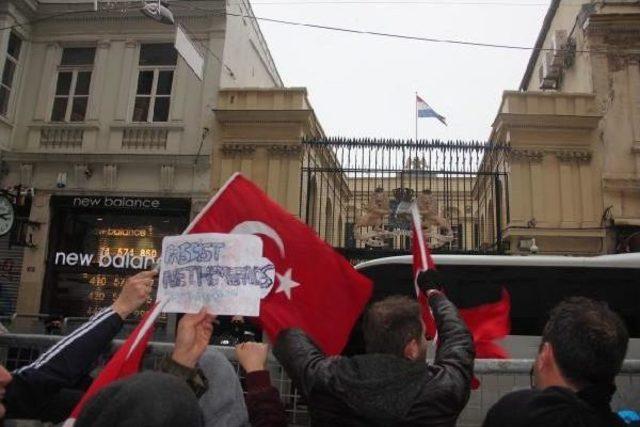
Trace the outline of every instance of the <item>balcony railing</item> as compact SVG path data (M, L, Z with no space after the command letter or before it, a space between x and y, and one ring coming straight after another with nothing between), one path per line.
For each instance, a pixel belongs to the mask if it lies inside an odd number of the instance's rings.
M134 127L123 129L122 148L129 149L143 149L162 150L166 149L168 133L168 129L164 128L148 127Z
M55 127L48 127L40 129L40 146L43 148L66 149L81 149L82 147L84 133L84 129L70 126L57 126Z

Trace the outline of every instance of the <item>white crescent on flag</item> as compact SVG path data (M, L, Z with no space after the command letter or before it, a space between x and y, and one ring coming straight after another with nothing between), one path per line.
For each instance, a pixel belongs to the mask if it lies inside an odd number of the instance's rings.
M284 243L280 236L273 228L262 222L258 221L245 221L238 224L230 231L230 234L261 234L268 237L273 240L278 247L281 257L284 259L286 255ZM276 273L278 280L278 287L275 293L284 292L289 301L292 298L291 293L291 289L301 285L292 279L292 269L289 268L284 275L277 272Z
M244 221L233 228L230 232L230 234L261 234L266 236L270 238L275 242L279 249L282 258L285 258L285 251L284 242L276 231L265 223L258 221Z

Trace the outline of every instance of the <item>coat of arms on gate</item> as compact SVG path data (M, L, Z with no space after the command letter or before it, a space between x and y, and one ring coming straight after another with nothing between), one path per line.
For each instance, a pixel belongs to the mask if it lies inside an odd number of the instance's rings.
M362 242L368 247L381 248L399 246L393 243L396 238L411 237L411 206L415 201L421 214L422 222L422 232L432 248L437 248L455 240L449 221L439 213L437 198L431 190L425 189L417 193L411 188L398 188L392 191L392 198L383 188L379 187L372 194L364 207L360 216L356 218L356 231L355 236L357 241Z

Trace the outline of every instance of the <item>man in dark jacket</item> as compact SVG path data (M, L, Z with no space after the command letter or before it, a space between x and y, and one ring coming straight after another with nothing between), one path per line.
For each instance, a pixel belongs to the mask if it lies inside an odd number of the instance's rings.
M485 427L565 426L572 427L612 427L625 425L622 419L611 411L610 402L616 389L614 379L620 371L626 353L629 337L621 318L605 304L577 296L561 303L552 312L543 332L542 342L532 370L534 388L511 393L505 396L490 409L484 423Z
M307 399L312 425L353 426L394 426L409 425L454 426L460 413L468 401L475 353L471 335L452 303L438 290L428 290L427 295L437 325L438 335L438 347L433 364L427 364L425 331L419 304L411 298L394 296L373 304L366 313L363 324L366 354L352 357L327 357L302 330L292 329L281 332L274 347L274 353L289 375Z

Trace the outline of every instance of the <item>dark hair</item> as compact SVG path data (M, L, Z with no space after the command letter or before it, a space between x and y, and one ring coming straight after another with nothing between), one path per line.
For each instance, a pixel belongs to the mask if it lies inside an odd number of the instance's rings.
M420 306L416 300L403 296L391 296L370 306L363 319L363 330L366 349L366 353L378 353L391 354L403 357L405 346L413 339L419 339L423 331Z
M619 372L626 354L629 338L627 330L621 318L609 308L606 303L594 301L583 297L572 297L562 302L551 311L549 319L543 331L542 342L548 342L552 345L556 361L562 373L568 381L579 387L583 387L589 384L611 384Z

